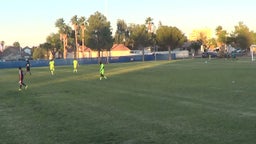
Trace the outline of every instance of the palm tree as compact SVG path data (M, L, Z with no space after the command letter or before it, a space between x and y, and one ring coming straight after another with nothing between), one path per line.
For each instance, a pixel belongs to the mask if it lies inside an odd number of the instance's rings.
M153 27L152 29L153 23L153 18L149 17L147 17L145 21L145 23L147 26L147 28L148 32L152 33L153 31Z
M77 58L78 58L78 43L77 36L77 32L79 28L77 15L75 15L71 18L71 22L73 26L75 33L75 52L74 57Z
M4 49L5 42L3 41L2 40L0 44L1 46L0 52L2 52Z
M63 58L66 59L67 53L67 45L68 39L67 34L63 33L60 33L60 39L63 43Z
M81 37L82 41L82 52L84 55L84 49L85 45L84 47L85 39L85 33L83 32L85 32L86 18L82 16L82 18L81 16L78 20L78 23L81 29L82 35Z
M67 46L68 36L67 38L68 31L68 27L64 22L63 18L61 18L56 21L55 26L59 28L60 39L63 43L63 58L66 59L67 53L67 48L66 50Z

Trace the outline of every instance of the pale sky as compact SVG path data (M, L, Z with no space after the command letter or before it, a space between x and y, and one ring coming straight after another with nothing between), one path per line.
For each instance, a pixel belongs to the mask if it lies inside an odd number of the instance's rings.
M114 33L115 33L117 19L122 19L127 23L144 24L147 17L152 17L156 27L160 20L163 25L173 26L177 27L188 36L194 29L210 28L214 32L216 27L220 25L229 32L233 31L235 26L241 21L248 26L250 30L256 32L256 0L174 0L96 0L2 0L0 8L0 41L5 41L5 45L11 45L17 41L21 44L21 47L30 46L28 47L37 46L45 42L48 35L57 32L55 25L56 19L63 18L65 22L70 24L70 20L75 14L79 17L83 16L88 18L97 11L98 11L105 15L110 22Z

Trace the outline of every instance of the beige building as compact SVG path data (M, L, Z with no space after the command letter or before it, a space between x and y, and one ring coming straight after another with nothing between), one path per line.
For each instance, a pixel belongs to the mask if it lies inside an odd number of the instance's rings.
M110 56L125 56L130 55L130 52L131 50L123 44L114 44L112 48L111 47Z
M101 57L116 56L125 56L130 55L130 51L132 51L123 44L114 44L110 51L101 51L100 54ZM94 58L98 57L98 51L95 51L90 48L89 48L85 46L84 49L80 45L79 51L77 55L78 55L78 58ZM70 53L68 57L68 58L72 58L74 57L72 53Z

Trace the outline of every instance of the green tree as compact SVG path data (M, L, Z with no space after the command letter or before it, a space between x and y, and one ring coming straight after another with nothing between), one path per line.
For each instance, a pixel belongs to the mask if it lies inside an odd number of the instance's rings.
M98 59L100 62L100 52L103 50L110 50L110 49L113 45L113 40L110 23L104 15L99 12L95 12L94 14L89 17L87 21L88 25L86 25L86 29L87 31L85 34L85 39L86 45L93 49L98 51Z
M63 18L58 18L60 19L57 19L55 23L55 27L59 28L59 31L57 31L61 34L69 34L70 35L72 30L71 27L68 26L65 22Z
M14 47L19 48L20 48L20 43L18 42L14 42L13 45Z
M163 47L164 49L168 48L169 54L169 60L170 58L171 50L175 49L177 46L182 45L186 40L186 38L183 32L176 27L166 26L162 26L160 27L159 27L156 33L157 36L156 37L157 40L159 45Z
M160 26L156 32L156 36L158 43L162 48L162 50L166 50L168 49L172 50L176 48L176 47L182 45L186 40L186 38L183 32L176 27L166 26Z
M202 42L201 40L196 40L198 41L191 41L190 48L194 50L197 55L198 50L201 48Z
M61 52L61 41L59 37L59 34L58 34L53 33L49 35L46 40L46 43L43 45L42 46L49 51L50 51L53 57L54 59L56 54L58 51L58 54L62 53ZM59 58L60 55L58 55Z
M46 52L47 59L49 59L49 53L51 48L51 44L46 42L44 43L39 45L39 48L41 48L45 50ZM39 52L40 52L40 51L39 50Z
M141 25L137 24L138 25L133 24L135 25L131 25L130 36L131 38L134 42L134 48L136 49L140 49L144 47L148 46L149 34L147 33L147 29L145 25Z
M4 48L5 42L3 41L1 41L0 44L2 47L3 48Z
M248 49L253 42L253 32L249 30L249 29L243 22L239 22L237 26L235 26L235 31L233 32L233 36L235 36L235 42L237 47L244 49Z
M138 49L142 50L142 61L144 61L144 48L150 45L149 44L150 35L147 31L147 27L145 25L141 25L137 24L138 25L133 24L135 25L131 25L130 32L130 38L132 39L133 43L133 49Z
M82 16L78 19L78 23L80 32L80 39L82 42L82 50L84 50L85 42L85 27L87 23L86 22L86 18L83 16Z
M38 48L34 48L33 54L32 58L33 56L33 59L45 59L45 55L47 55L47 51L43 48L39 47Z
M237 47L235 46L236 36L233 34L229 34L231 35L227 36L227 39L226 44L228 45L232 45L233 47Z
M129 31L127 25L124 20L122 20L118 19L117 22L117 29L115 33L115 35L114 42L118 44L123 43L125 44L126 40L128 43L128 37L129 39L128 34Z
M145 23L147 26L147 30L149 33L153 33L154 32L153 25L154 27L153 18L149 17L147 17L145 21Z
M227 34L228 34L226 30L223 30L222 26L218 26L216 29L217 42L217 44L218 42L221 47L222 45L227 43Z
M63 53L63 58L66 59L67 52L68 42L68 37L71 35L72 31L71 27L70 27L66 24L65 23L63 18L59 18L55 23L55 26L59 28L59 30L60 40L61 40L63 44L62 45L61 50Z
M153 47L155 47L155 46L157 43L155 31L156 30L153 20L153 18L149 17L147 17L145 21L145 23L147 27L147 31L149 34L149 45Z

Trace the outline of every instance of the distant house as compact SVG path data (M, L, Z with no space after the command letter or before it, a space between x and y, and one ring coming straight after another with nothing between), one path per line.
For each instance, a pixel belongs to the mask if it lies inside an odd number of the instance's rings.
M98 56L98 52L97 51L93 51L91 48L84 46L84 48L81 47L83 46L80 46L78 54L78 58L88 58L97 57Z
M22 51L22 57L24 57L26 59L31 59L32 57L32 49L27 46L23 48Z
M130 51L132 51L127 47L122 44L114 44L110 51L101 51L100 54L101 57L116 56L125 56L130 55ZM85 47L80 46L79 49L79 50L77 54L77 58L97 58L98 56L98 51L92 50L91 48L84 46ZM68 52L67 54L67 58L74 58L74 52Z
M10 46L6 47L7 48L3 51L2 55L2 59L5 60L17 60L22 59L21 54L21 48Z
M114 44L112 48L111 47L110 56L125 56L130 55L131 50L123 44Z

